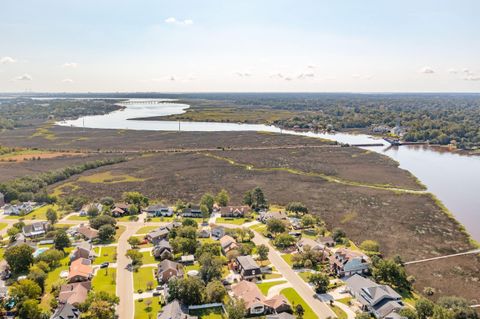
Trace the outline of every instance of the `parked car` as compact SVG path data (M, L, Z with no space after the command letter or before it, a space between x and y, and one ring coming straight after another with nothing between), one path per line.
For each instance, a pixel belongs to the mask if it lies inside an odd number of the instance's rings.
M100 267L101 268L108 268L109 264L109 262L105 262L101 264Z

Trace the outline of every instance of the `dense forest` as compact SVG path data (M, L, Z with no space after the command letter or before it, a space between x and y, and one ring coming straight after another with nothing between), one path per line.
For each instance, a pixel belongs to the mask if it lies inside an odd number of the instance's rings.
M11 129L15 127L26 125L37 120L44 121L52 118L59 120L87 115L91 115L104 114L121 108L114 104L119 101L106 99L92 100L66 99L54 99L50 100L36 99L17 97L19 98L5 99L0 98L0 129Z

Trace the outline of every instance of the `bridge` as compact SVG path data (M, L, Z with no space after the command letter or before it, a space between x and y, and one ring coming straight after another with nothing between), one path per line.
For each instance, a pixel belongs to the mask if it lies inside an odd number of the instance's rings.
M137 104L143 104L141 105L150 104L161 104L169 101L163 100L127 100L128 101L123 101L119 103L124 105Z

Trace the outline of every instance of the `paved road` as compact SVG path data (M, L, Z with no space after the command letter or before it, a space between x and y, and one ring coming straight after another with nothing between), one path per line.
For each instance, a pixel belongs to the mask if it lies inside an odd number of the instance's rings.
M324 303L314 297L315 293L311 287L287 264L275 248L271 246L268 240L256 232L254 232L255 236L252 241L257 245L263 244L269 247L270 251L268 257L270 261L289 283L312 309L320 319L325 319L329 317L334 318L336 317L335 313Z
M421 263L438 260L443 259L460 256L472 254L480 254L480 249L475 249L477 250L473 250L465 252L447 255L429 258L424 259L420 260L406 262L404 263L405 265Z
M125 255L130 246L127 241L129 237L135 234L143 225L143 223L138 223L132 226L130 222L124 233L120 237L118 241L117 254L117 268L116 291L117 296L120 298L120 302L117 311L119 315L119 319L132 319L134 316L134 310L135 308L133 294L134 296L133 279L133 275L131 271L127 270L127 265L131 262Z

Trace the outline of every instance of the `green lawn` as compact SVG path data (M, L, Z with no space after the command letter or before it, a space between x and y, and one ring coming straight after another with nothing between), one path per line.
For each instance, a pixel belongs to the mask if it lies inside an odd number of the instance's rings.
M184 271L185 275L189 272L187 271L195 270L199 271L200 270L200 266L196 261L193 265L189 265L184 267Z
M158 226L145 226L141 228L135 233L138 234L146 234L160 227Z
M340 308L334 305L330 306L330 307L336 315L337 317L337 319L347 319L348 317L347 313Z
M269 282L265 283L261 283L257 284L257 285L261 291L265 296L267 296L269 289L274 286L286 283L288 281L284 280L281 280L277 281Z
M298 274L304 281L308 283L310 275L311 275L311 272L306 271L304 272L299 272Z
M69 269L68 265L69 261L69 255L73 248L66 248L65 251L66 255L60 262L60 266L49 272L45 281L45 293L42 297L41 301L40 306L43 310L50 310L50 300L55 297L51 293L51 288L54 283L58 281L64 281L60 277L60 273L65 270Z
M126 229L126 226L121 225L116 227L118 227L118 229L116 229L115 239L114 242L117 242L120 237Z
M217 218L216 221L217 224L230 224L241 225L245 223L246 221L246 219L244 218L225 218L219 217L221 218Z
M305 312L303 318L304 319L318 319L318 317L313 311L310 307L298 294L293 288L286 288L281 291L281 294L285 296L289 301L293 308L294 307L298 304L301 304Z
M153 217L149 220L152 222L171 222L176 218L173 216L169 217Z
M149 264L158 263L158 262L151 253L151 251L146 251L148 252L142 252L143 258L142 256L142 260L143 264Z
M159 299L158 297L155 297L151 298L147 298L141 301L136 299L135 304L135 312L134 319L147 319L156 318L158 313L161 309L162 308L160 304L159 303ZM151 302L149 306L144 302L147 301L151 301Z
M249 227L251 229L260 233L260 234L266 229L266 225L264 224L255 224L257 225L253 225Z
M1 230L8 226L8 224L6 223L0 223L0 230Z
M22 218L26 220L46 220L46 213L49 208L54 208L52 209L58 210L58 206L56 205L45 205L41 207L34 210L28 214L23 216L7 216L6 219L18 219Z
M199 317L201 319L219 319L226 318L226 316L221 308L212 308L210 309L205 309L193 311L191 311L190 315Z
M135 215L125 215L127 216L117 217L116 218L117 221L125 222L134 221L134 219Z
M346 305L349 305L349 302L354 298L350 297L346 297L341 299L335 300Z
M273 273L271 274L267 274L265 275L265 279L275 279L283 277L281 274L277 273Z
M102 269L99 269L96 274L93 278L92 282L92 286L95 291L103 291L107 292L111 294L115 294L116 290L116 269L114 268L106 268Z
M292 258L292 254L282 254L281 256L287 263L289 265L292 267L293 265Z
M157 282L154 276L154 270L158 269L155 267L143 267L138 269L138 271L134 272L133 271L134 291L136 292L140 289L141 289L146 292L147 288L147 284L148 282L152 282L152 286L154 289L157 285Z
M87 221L88 220L88 216L87 216L72 215L68 217L67 220L83 221Z
M104 246L100 247L95 247L95 253L99 256L95 258L94 263L96 265L103 264L101 263L107 262L112 263L116 262L116 253L117 247L115 246Z

